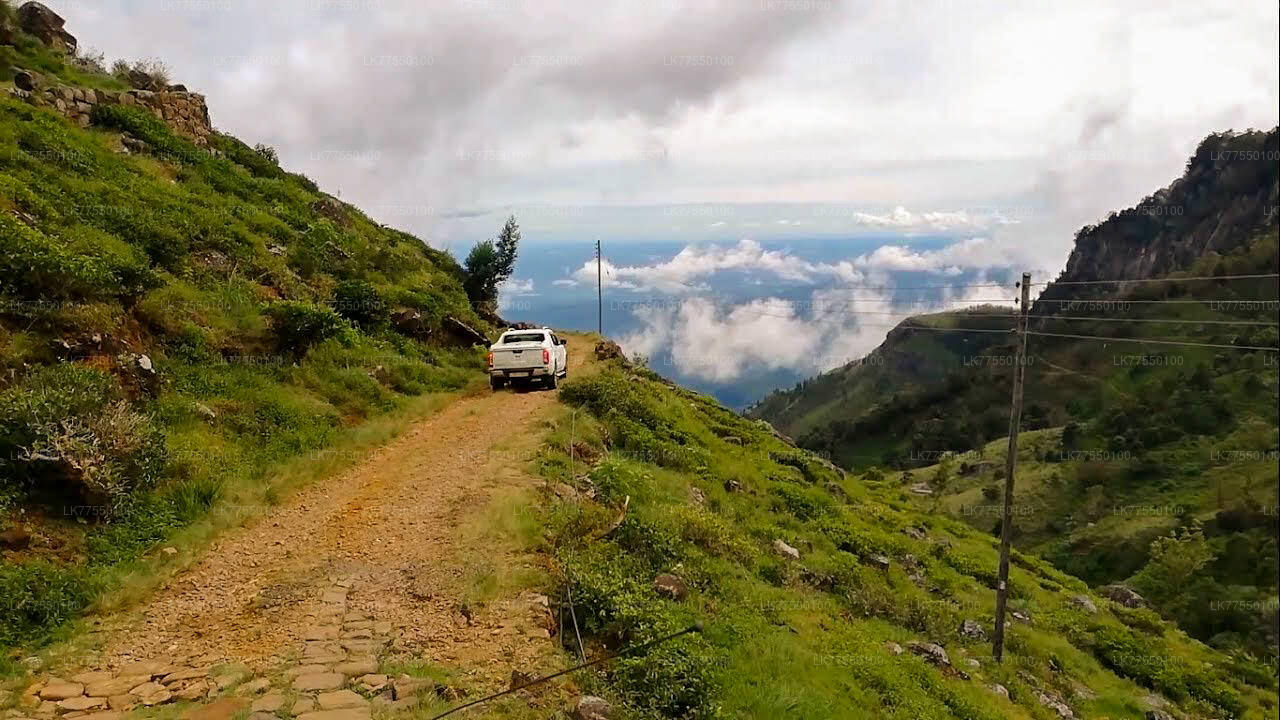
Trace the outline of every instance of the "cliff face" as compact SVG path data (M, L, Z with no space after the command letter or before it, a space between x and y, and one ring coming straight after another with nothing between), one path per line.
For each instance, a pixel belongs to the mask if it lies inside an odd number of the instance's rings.
M1106 278L1144 279L1164 276L1186 267L1208 253L1224 254L1241 245L1257 229L1278 224L1277 174L1280 151L1277 129L1268 132L1216 133L1205 138L1189 160L1183 176L1133 207L1111 215L1104 221L1081 229L1060 281L1079 281ZM1049 287L1040 299L1055 299L1113 293L1121 288L1111 285L1090 293L1068 286Z

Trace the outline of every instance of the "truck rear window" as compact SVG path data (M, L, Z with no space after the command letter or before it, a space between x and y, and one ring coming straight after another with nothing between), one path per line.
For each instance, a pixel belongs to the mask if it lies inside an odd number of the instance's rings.
M524 334L513 334L504 336L502 340L503 344L526 342L542 342L545 338L545 333L526 333Z

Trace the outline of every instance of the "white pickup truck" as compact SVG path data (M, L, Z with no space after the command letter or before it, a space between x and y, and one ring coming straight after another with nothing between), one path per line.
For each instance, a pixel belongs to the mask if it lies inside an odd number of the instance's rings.
M553 389L557 387L559 378L567 377L567 341L548 328L523 330L509 330L503 333L491 347L488 357L488 363L491 388L496 391L508 384L540 382L547 388Z

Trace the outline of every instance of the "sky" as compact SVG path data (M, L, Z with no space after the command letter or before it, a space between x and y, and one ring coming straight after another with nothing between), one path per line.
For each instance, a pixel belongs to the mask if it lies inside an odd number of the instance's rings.
M882 247L807 273L848 284L893 271L927 271L945 277L1012 267L1052 276L1064 265L1076 229L1133 203L1176 178L1197 142L1213 130L1274 127L1280 105L1280 13L1274 0L1077 0L1073 2L978 0L312 0L46 0L85 46L115 58L161 58L177 81L207 96L214 125L251 143L273 145L286 168L302 172L372 216L462 256L474 242L494 234L509 212L520 218L526 245L670 239L701 255L617 271L617 281L643 285L693 281L697 262L761 262L783 273L799 261L746 251L729 260L708 257L709 249L791 239L889 237ZM946 239L923 250L912 239L925 236Z

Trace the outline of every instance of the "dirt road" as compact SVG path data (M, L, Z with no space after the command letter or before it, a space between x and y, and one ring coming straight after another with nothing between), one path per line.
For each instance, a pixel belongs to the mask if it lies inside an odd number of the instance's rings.
M199 669L231 662L249 667L251 676L345 674L345 681L313 679L319 691L355 686L358 676L378 674L373 667L388 660L424 662L461 670L475 686L505 685L512 669L544 666L553 655L545 597L511 590L475 604L467 589L488 584L502 588L503 576L529 566L530 558L513 551L503 553L474 530L488 520L494 501L540 482L526 473L527 464L545 431L543 423L559 392L509 390L481 395L460 398L374 453L352 470L298 491L247 526L225 533L192 567L172 579L141 606L104 620L105 637L93 669L117 675L146 667L158 682L161 665ZM592 370L589 339L570 337L570 374ZM214 678L179 679L176 683L206 682L208 698L216 694Z

